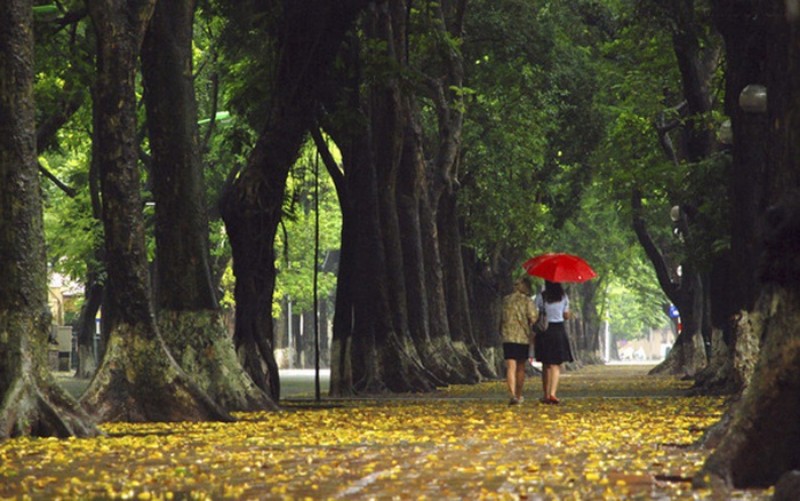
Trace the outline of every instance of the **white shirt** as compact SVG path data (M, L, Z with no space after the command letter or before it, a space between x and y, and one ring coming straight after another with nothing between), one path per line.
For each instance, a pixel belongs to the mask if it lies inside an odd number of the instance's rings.
M569 298L565 293L560 301L553 303L544 303L541 294L536 296L536 306L541 309L543 303L548 322L564 322L564 312L569 311Z

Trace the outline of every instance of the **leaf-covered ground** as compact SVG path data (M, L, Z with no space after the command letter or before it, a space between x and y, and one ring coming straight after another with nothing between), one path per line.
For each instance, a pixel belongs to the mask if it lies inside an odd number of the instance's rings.
M707 428L721 417L725 404L722 398L681 396L690 383L670 378L648 377L643 367L591 367L563 376L560 394L564 404L557 406L538 403L539 379L528 380L525 403L509 407L502 381L454 387L429 395L411 395L382 399L313 402L298 400L285 403L282 412L240 414L237 423L103 424L107 436L91 439L17 439L0 442L0 499L84 499L101 498L156 499L336 499L708 499L713 493L691 489L690 479L701 466L709 451L691 447ZM733 499L770 499L771 490L733 491Z

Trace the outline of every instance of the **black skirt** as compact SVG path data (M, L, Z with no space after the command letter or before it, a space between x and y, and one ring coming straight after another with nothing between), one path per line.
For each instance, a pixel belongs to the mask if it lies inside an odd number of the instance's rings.
M527 359L529 355L529 344L511 343L503 343L504 360L508 360L511 359L519 361L523 361Z
M565 327L563 322L550 322L546 331L542 334L536 335L534 345L535 359L544 364L559 365L566 362L570 362L574 361L571 351Z

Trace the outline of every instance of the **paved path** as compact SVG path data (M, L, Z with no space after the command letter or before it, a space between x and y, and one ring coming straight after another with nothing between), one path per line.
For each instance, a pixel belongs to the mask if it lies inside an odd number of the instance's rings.
M282 385L281 386L281 398L295 399L298 398L313 398L315 394L315 371L312 369L282 369L280 373ZM77 398L84 391L90 381L73 378L74 371L60 371L54 373L57 380L68 392ZM327 368L320 371L320 380L321 394L326 396L329 390L330 372Z
M540 379L527 380L523 405L508 406L503 381L454 386L430 393L394 395L346 400L327 398L327 373L323 373L323 402L319 405L313 401L314 371L283 371L285 396L281 413L243 413L235 423L104 423L106 436L88 440L66 441L11 440L0 444L0 499L25 495L35 499L65 498L214 499L508 499L551 500L574 499L633 499L684 500L711 499L716 493L692 490L690 482L710 451L693 446L707 428L718 420L726 406L723 397L683 397L691 382L673 378L646 376L652 365L591 366L564 374L559 395L564 403L558 406L539 404ZM767 500L772 493L762 490L731 492L718 499Z

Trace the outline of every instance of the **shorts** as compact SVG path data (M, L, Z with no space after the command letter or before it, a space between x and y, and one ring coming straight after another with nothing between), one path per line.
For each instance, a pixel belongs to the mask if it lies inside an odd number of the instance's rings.
M511 359L519 361L523 361L529 358L529 344L513 343L503 343L503 347L504 359L507 360Z

